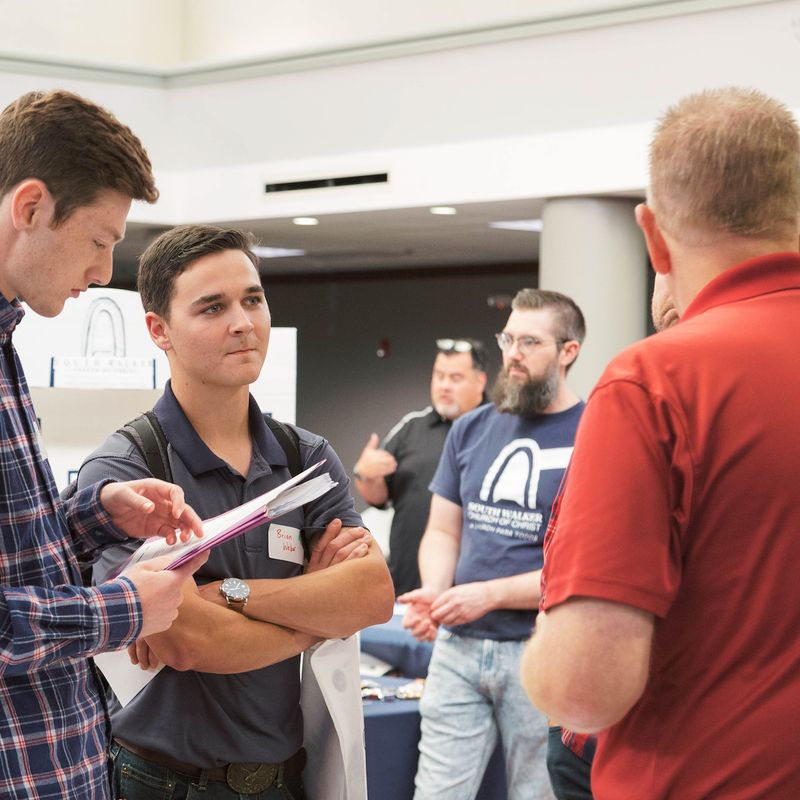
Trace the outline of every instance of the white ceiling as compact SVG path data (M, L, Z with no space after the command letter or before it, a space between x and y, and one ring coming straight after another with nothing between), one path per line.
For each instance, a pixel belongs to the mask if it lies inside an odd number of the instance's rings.
M426 207L320 215L318 226L297 226L288 218L214 222L222 227L236 227L253 233L259 244L275 247L306 250L305 256L261 258L262 273L274 275L300 275L396 269L528 264L533 268L538 262L540 233L495 229L488 224L497 221L540 219L545 200L532 198L521 200L457 205L457 214L452 216L436 216ZM130 222L127 228L126 238L115 250L115 283L128 284L134 281L137 258L149 243L167 227ZM618 193L614 196L634 196L627 193Z
M488 223L497 221L540 218L544 201L532 199L489 203L461 204L454 216L439 216L431 214L428 207L322 215L318 226L297 226L289 219L240 220L215 223L228 227L234 227L253 232L260 245L305 250L307 255L262 259L262 270L268 274L299 274L398 269L528 263L535 265L538 260L539 233L492 229ZM151 240L166 227L129 223L126 238L116 249L116 281L131 282L136 259Z
M498 220L539 218L545 197L614 195L645 183L648 127L662 108L689 90L733 82L756 86L797 105L797 3L770 0L542 0L531 13L525 0L499 0L491 8L478 0L450 4L473 10L450 15L437 6L436 20L423 13L431 4L414 0L397 12L411 27L400 30L369 0L345 0L354 13L334 15L336 36L320 44L315 38L325 32L304 10L318 5L317 0L302 0L288 6L275 0L145 0L136 7L140 13L116 18L102 0L79 0L56 12L42 31L29 25L30 3L0 0L6 18L15 24L0 38L0 94L10 99L51 79L107 105L141 136L151 152L163 197L157 206L132 214L127 239L118 249L117 281L131 283L137 255L169 222L223 220L254 232L263 245L306 249L306 256L264 260L265 271L276 274L537 263L539 234L491 229L488 224ZM154 53L115 50L115 36L107 34L126 29L130 42L162 12L171 20L171 33L158 46L173 47L186 12L245 72L198 73L144 66ZM285 179L386 171L393 175L389 185L265 198L263 184L277 176ZM294 43L296 53L279 56L249 49L262 42L263 29L286 42L262 17L229 15L231 5L272 19L281 7L292 15L281 21L312 38ZM427 203L454 203L460 212L452 217L430 216ZM242 32L242 17L249 21L243 49L234 53L224 35ZM289 217L294 214L315 214L318 227L294 227ZM96 62L115 55L128 64L101 69ZM647 72L631 65L657 63L664 68ZM87 43L98 40L107 48L101 53ZM55 20L59 13L69 15L69 25ZM364 20L358 32L347 21ZM404 41L386 41L387 32Z

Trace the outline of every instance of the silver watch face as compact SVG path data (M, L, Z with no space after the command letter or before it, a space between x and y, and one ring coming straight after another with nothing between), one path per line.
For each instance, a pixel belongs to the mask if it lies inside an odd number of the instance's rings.
M249 585L239 578L226 578L220 586L220 591L229 601L240 602L245 601L249 598L250 590Z

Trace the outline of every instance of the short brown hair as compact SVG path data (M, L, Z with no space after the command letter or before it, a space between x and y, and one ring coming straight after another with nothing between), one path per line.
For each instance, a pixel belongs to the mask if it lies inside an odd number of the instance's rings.
M702 243L710 232L757 238L770 238L796 234L800 217L800 133L791 112L782 104L757 91L731 87L694 93L666 111L657 127L650 150L650 184L648 200L661 226L669 233L690 243Z
M91 204L99 192L106 189L116 190L129 197L153 203L158 198L149 158L140 141L129 128L118 121L110 112L79 96L66 91L29 92L6 107L0 114L0 198L23 180L34 178L44 182L55 202L54 224L62 223L77 208Z
M149 245L140 258L137 279L137 287L145 311L151 311L164 318L168 318L176 279L197 260L205 256L229 250L240 250L250 259L258 272L259 260L253 251L254 240L251 234L235 229L228 229L206 224L188 224L175 227L163 233Z
M585 337L586 329L585 320L581 310L571 298L558 292L531 288L525 288L518 291L512 302L512 310L537 310L549 308L553 310L555 319L555 327L553 334L560 343L573 340L582 343Z

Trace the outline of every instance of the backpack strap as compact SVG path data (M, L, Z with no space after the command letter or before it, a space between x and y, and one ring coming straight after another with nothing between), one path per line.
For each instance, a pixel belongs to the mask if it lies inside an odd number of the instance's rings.
M263 414L265 422L286 454L290 474L294 477L302 472L303 467L298 435L293 427L276 419L268 414ZM302 535L301 540L306 561L311 557L310 545L306 535ZM306 510L304 505L304 515Z
M152 411L148 411L127 423L118 431L132 442L141 453L153 477L172 482L171 470L169 464L167 439L156 416ZM264 415L265 422L275 436L286 456L290 473L293 477L303 470L298 435L292 427L268 415Z
M127 423L117 431L128 439L136 448L144 458L147 466L153 477L172 482L172 476L168 458L167 441L159 422L152 411L148 411ZM92 586L92 564L85 564L81 563L81 576L84 586ZM77 492L77 477L60 494L61 499L65 502Z
M144 459L148 469L154 477L172 483L172 475L168 457L168 444L164 433L153 411L148 411L128 422L121 428L116 431L126 437L136 448ZM60 494L61 500L65 502L76 494L78 482L76 477Z
M267 425L273 433L278 442L284 451L287 458L289 471L293 477L302 472L303 468L299 442L299 438L293 427L281 422L270 415L264 414L264 419Z
M154 477L172 483L172 475L168 455L168 443L162 428L155 415L152 411L148 411L125 424L125 425L117 431L130 440L139 451L144 458L148 469Z

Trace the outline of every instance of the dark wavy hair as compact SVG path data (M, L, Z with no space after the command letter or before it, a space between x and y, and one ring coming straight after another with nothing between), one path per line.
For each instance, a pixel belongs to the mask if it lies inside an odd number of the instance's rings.
M253 251L254 240L251 234L235 229L228 229L206 224L188 224L175 227L163 233L149 245L140 258L137 279L137 287L145 311L151 311L168 319L175 282L178 276L196 261L205 256L229 250L239 250L247 256L258 270L259 260Z

